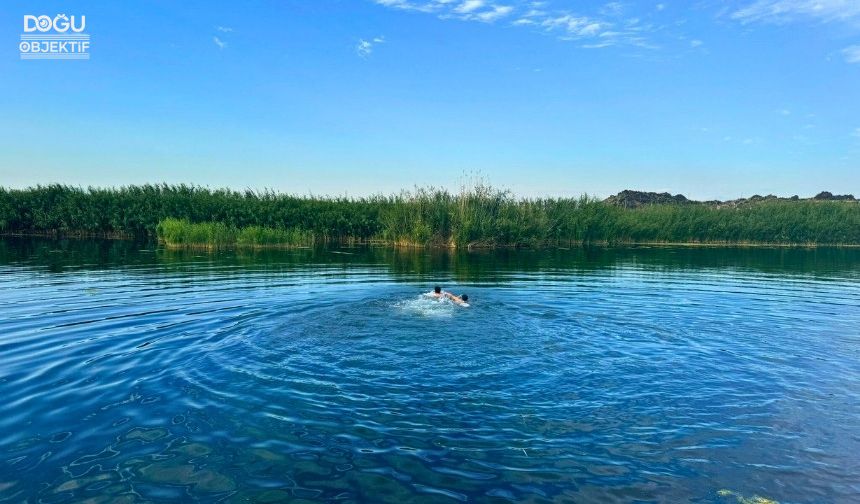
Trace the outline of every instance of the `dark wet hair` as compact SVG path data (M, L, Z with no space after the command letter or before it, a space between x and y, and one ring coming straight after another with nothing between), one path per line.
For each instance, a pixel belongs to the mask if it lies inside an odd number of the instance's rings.
M435 286L434 288L434 292L438 294L441 293L441 287L439 286Z
M468 301L469 298L467 294L463 294L460 296L463 301Z

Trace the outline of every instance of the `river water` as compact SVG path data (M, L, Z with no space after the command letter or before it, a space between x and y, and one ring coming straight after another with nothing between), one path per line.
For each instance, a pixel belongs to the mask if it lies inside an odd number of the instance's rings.
M62 502L277 501L308 502L734 502L759 496L783 502L860 502L860 250L657 248L453 253L360 248L223 253L173 252L134 242L38 240L0 239L0 501ZM471 297L469 309L421 297L436 284Z

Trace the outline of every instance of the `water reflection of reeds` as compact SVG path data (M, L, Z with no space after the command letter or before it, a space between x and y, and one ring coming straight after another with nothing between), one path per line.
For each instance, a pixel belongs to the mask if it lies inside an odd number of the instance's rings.
M56 272L69 268L77 270L155 266L180 268L189 263L209 264L215 267L249 268L278 268L282 269L323 267L336 268L372 267L383 268L396 277L445 276L464 282L487 282L502 281L513 273L584 273L622 267L634 267L656 270L738 269L777 274L855 276L860 272L860 249L851 248L679 247L578 247L570 249L532 250L499 249L491 250L418 249L382 246L316 247L281 250L264 249L260 250L244 249L213 251L163 249L153 242L91 239L55 239L20 237L0 237L0 264L37 267Z

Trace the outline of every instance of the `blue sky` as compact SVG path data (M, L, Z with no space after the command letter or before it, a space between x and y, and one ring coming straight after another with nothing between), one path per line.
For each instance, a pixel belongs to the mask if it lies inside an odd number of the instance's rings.
M698 198L726 198L770 193L807 196L822 190L860 194L860 0L784 0L619 2L487 0L347 0L232 2L189 1L105 2L11 0L0 6L0 185L17 187L52 182L100 186L150 182L186 182L216 187L267 188L296 193L363 195L428 184L453 188L475 174L522 195L608 195L626 188L674 192ZM92 56L88 61L21 61L17 51L25 14L85 15Z

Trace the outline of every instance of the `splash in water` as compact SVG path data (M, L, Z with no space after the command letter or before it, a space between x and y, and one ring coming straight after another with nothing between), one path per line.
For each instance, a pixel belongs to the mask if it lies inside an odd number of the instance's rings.
M426 294L422 294L412 299L403 300L395 303L395 307L404 312L409 314L427 317L436 317L445 318L452 317L458 308L453 302L445 298L437 298Z

